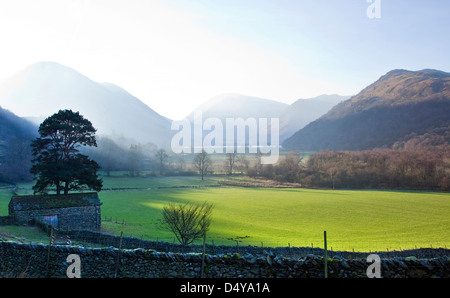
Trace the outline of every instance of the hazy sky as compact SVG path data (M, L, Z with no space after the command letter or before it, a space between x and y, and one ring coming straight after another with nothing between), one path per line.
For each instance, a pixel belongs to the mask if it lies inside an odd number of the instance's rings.
M292 103L297 99L327 94L353 95L390 70L398 68L413 70L428 68L450 71L450 0L379 0L381 18L368 18L369 0L144 0L103 1L97 0L55 1L29 0L0 0L0 79L5 78L33 63L40 61L54 61L73 68L96 81L115 83L139 98L160 114L172 119L183 119L193 108L214 96L223 93L238 93Z

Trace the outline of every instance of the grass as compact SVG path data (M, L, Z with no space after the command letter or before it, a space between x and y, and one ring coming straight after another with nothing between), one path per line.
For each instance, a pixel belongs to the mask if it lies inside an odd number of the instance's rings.
M104 215L114 220L103 223L106 228L117 233L121 231L139 237L170 241L174 236L160 228L161 211L163 206L169 202L198 202L207 201L214 204L213 221L207 238L217 244L236 245L235 240L241 239L239 245L289 246L323 246L323 231L327 230L328 246L336 250L396 250L420 247L447 247L450 243L449 221L450 209L450 197L449 193L381 191L357 191L294 189L240 188L225 188L185 189L173 189L121 192L101 192L100 196L103 203L102 211ZM114 223L117 217L119 224Z
M23 243L28 243L32 242L39 243L48 244L51 238L43 231L36 227L31 227L17 226L0 226L0 240L6 240Z
M124 189L128 188L131 189L135 188L142 189L149 189L169 187L190 186L205 186L218 185L218 183L222 178L220 176L216 177L209 177L203 181L199 177L195 176L154 177L137 177L115 176L114 175L109 177L105 176L102 177L103 181L103 189Z
M102 204L103 230L119 234L122 230L125 236L141 237L147 239L173 242L175 238L171 233L162 229L160 223L162 207L170 202L201 202L206 201L214 204L213 220L208 237L208 243L231 245L298 246L323 247L323 231L327 231L329 249L338 250L359 251L396 250L425 247L448 247L450 243L450 193L412 191L346 190L282 189L268 188L213 187L197 188L169 188L173 186L205 186L218 184L221 177L208 177L203 182L197 177L128 178L124 177L104 177L105 188L140 188L140 190L114 191L106 190L99 193ZM0 215L5 215L10 196L4 188L0 193Z
M7 216L8 214L8 205L13 193L11 188L0 188L0 216Z

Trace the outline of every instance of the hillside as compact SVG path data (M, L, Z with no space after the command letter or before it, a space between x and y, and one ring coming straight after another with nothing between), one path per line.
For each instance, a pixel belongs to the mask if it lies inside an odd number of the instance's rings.
M19 137L28 138L37 136L37 126L30 122L24 119L5 109L0 106L0 139L2 142L6 142L10 140L15 137Z
M324 115L297 132L282 144L287 149L315 151L320 150L360 150L378 148L388 148L399 142L405 142L414 137L440 134L445 135L450 127L450 73L434 70L409 71L405 70L393 70L385 75L353 97L337 105Z
M113 135L122 136L137 142L145 143L149 142L162 146L170 142L170 120L157 113L138 99L120 87L109 83L99 83L92 80L73 69L53 62L40 62L29 66L11 77L0 85L0 105L20 116L25 117L39 121L54 114L60 109L71 109L79 112L92 122L100 135Z
M332 95L322 95L317 97L311 98L299 99L284 109L279 115L280 121L280 142L282 142L293 135L297 131L301 129L311 122L317 119L325 114L333 107L339 103L348 99L348 96Z
M31 158L30 142L38 135L37 130L38 130L37 126L26 120L19 117L7 110L0 107L0 182L7 182L25 180L30 179L29 169Z
M202 111L203 119L214 117L225 121L226 118L238 118L240 117L244 119L251 118L273 118L278 116L288 105L277 101L245 95L228 93L229 94L222 94L214 97L199 106L186 117L188 119L193 119L193 113L196 111Z
M256 119L263 118L279 118L280 128L280 142L284 141L306 125L323 115L339 102L348 99L348 97L336 95L322 95L314 98L300 99L289 105L278 101L238 94L222 94L212 98L192 111L186 118L193 121L193 115L195 111L202 111L203 120L212 117L220 119L224 124L227 118L240 118L247 119L252 118Z
M255 119L259 123L257 119L266 118L270 124L270 118L278 118L280 113L288 106L287 104L272 100L239 94L228 93L216 96L197 107L186 117L191 123L194 123L194 113L202 112L201 113L203 121L209 118L215 118L221 121L223 128L223 144L226 144L226 119L230 118L234 119L241 118L245 120L250 119ZM203 139L210 131L205 129L203 133ZM234 136L234 144L237 144L237 132ZM245 141L247 145L249 141L248 131ZM270 139L270 131L268 131L268 139ZM192 142L194 142L194 135L192 135ZM256 139L260 139L258 135Z

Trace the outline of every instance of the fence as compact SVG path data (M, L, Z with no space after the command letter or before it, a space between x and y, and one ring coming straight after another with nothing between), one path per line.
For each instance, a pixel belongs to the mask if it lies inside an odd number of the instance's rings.
M359 278L376 277L399 278L409 277L422 278L439 277L448 278L450 274L450 260L446 257L427 258L399 257L388 259L381 254L371 258L365 254L356 258L333 255L329 250L314 249L316 254L311 254L298 258L293 258L279 250L266 249L258 252L259 247L245 247L246 252L242 254L234 252L222 253L211 255L206 253L206 245L201 253L174 253L176 246L171 246L168 252L139 248L127 249L126 245L131 245L132 240L120 235L118 247L94 248L66 245L55 245L52 239L48 245L32 244L24 244L0 241L0 276L13 277L17 276L42 277L62 277L69 276L69 257L76 255L83 265L78 264L78 273L83 277L130 277L135 278L164 277L176 277L271 278L290 278L307 277L320 278L324 277L345 278ZM96 237L107 236L100 233L83 231L84 234ZM50 235L54 236L59 233L50 228ZM448 251L442 251L442 255L448 255ZM108 241L117 240L116 235ZM189 249L196 249L194 245ZM212 247L213 250L221 247ZM326 248L326 236L324 242Z
M151 249L159 252L182 253L203 253L204 248L207 255L236 254L242 255L249 254L256 256L267 255L282 255L286 257L299 258L303 258L309 255L322 256L325 254L324 243L326 238L322 239L321 243L311 242L309 246L306 241L304 246L296 246L290 243L283 245L271 245L263 242L258 245L243 245L236 241L230 241L230 245L216 245L213 240L206 240L204 244L183 245L175 243L174 239L169 240L165 239L145 240L140 238L121 235L121 236L102 232L85 230L77 231L62 231L54 230L55 236L65 240L68 236L73 245L77 245L89 247L110 247L128 249ZM326 250L327 256L331 258L337 258L354 259L363 258L372 253L376 253L384 258L408 257L425 258L432 258L444 256L450 256L450 250L446 248L437 247L391 250L386 250L376 249L364 251L346 250L339 250L333 249L334 241L328 240ZM44 230L50 235L51 227L47 224L36 220L34 224Z
M336 251L371 253L372 252L383 252L387 255L394 254L400 251L412 251L424 249L432 249L439 248L448 249L448 241L432 241L426 242L419 246L416 241L401 239L395 242L387 242L383 240L365 240L360 243L343 239L337 239L334 234L330 236L328 248L331 252ZM220 245L234 247L239 250L239 247L252 246L264 248L291 247L300 247L305 249L318 248L323 248L323 240L320 234L316 239L304 239L300 241L267 241L251 240L250 237L220 238L208 238L207 243L212 246L219 244ZM148 235L136 234L129 234L128 237L133 238L145 239L149 241L176 244L178 240L174 237L166 238L156 237L152 237ZM104 216L102 220L105 222L111 222L127 226L127 222L123 219ZM200 245L203 240L199 240L194 243Z
M144 240L139 238L115 235L93 231L60 231L41 221L35 221L34 225L49 233L49 243L39 244L23 244L0 240L0 272L10 272L11 276L16 276L30 269L30 262L33 262L33 269L27 272L28 276L41 277L64 277L65 268L69 264L64 260L71 253L79 255L83 263L83 277L228 277L232 278L251 277L367 277L368 259L370 252L337 251L332 249L333 241L328 240L325 231L321 244L299 247L289 245L276 247L244 245L215 245L213 241L199 245L181 245L169 242ZM380 264L383 277L450 277L450 250L443 248L424 248L399 251L372 251L381 259Z
M227 255L203 256L199 254L184 254L164 253L140 249L131 250L112 248L89 249L80 247L59 245L55 246L26 244L0 241L0 277L44 277L48 278L63 277L69 277L74 267L69 258L75 256L79 259L78 268L79 277L90 278L122 278L194 277L217 278L321 278L325 277L336 278L366 278L373 273L378 273L377 277L394 278L419 277L424 278L439 277L446 278L450 277L450 262L445 258L428 259L400 258L386 260L381 258L378 263L370 263L367 257L360 259L351 260L331 258L325 259L320 256L308 256L298 260L279 256Z

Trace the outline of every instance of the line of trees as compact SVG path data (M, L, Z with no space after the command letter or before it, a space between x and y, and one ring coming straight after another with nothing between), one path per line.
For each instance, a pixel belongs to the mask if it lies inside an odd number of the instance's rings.
M27 121L0 107L0 183L9 183L29 181L33 180L30 171L32 154L30 145L33 139L38 137L37 126Z
M432 150L413 150L378 149L365 151L322 152L312 155L307 163L307 169L299 177L304 183L317 186L347 188L375 188L410 189L450 190L450 156L448 152Z
M33 173L37 179L34 189L38 192L45 191L49 185L56 187L58 193L77 189L83 184L95 189L101 189L101 180L96 177L97 170L101 169L109 175L111 171L126 170L129 176L141 176L144 171L153 175L191 175L200 174L202 181L206 175L216 171L230 175L237 173L245 174L251 177L261 177L282 182L299 183L306 187L345 188L423 189L432 190L450 190L450 133L437 131L423 135L411 136L406 142L399 142L389 149L378 149L359 151L321 151L310 155L306 161L297 153L291 152L282 156L277 164L260 165L262 154L251 155L228 153L219 158L212 158L206 152L190 155L170 155L168 151L150 144L144 145L131 144L129 148L124 148L108 137L95 137L95 130L90 122L81 115L65 109L46 119L39 127L40 137L32 141L27 138L10 138L6 144L0 143L1 154L0 159L1 180L6 181L18 181L25 178L31 179ZM17 176L5 176L11 172Z
M11 138L3 144L0 143L0 182L7 182L7 183L31 181L33 177L30 172L32 155L31 148L31 139L24 137L15 137L17 136Z
M301 162L301 157L296 153L287 154L277 165L267 165L263 166L259 176L284 182L297 182L307 187L344 188L368 189L373 188L396 189L439 190L450 191L450 150L436 147L431 148L397 149L379 149L360 151L323 151L311 154L306 162Z
M169 151L151 144L137 144L131 143L129 146L117 145L121 142L116 141L109 137L105 136L100 136L97 141L98 145L97 148L86 148L85 153L98 162L102 170L108 177L114 171L124 171L129 177L137 177L145 175L155 176L160 175L186 175L194 172L188 167L184 155L175 156L171 156Z

